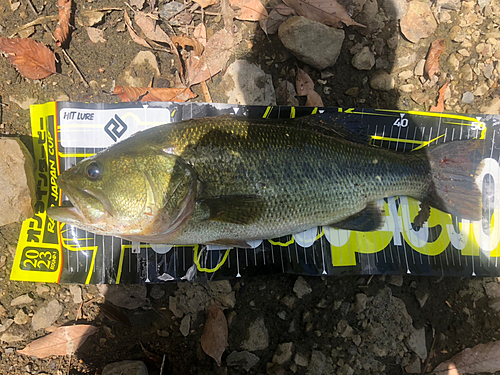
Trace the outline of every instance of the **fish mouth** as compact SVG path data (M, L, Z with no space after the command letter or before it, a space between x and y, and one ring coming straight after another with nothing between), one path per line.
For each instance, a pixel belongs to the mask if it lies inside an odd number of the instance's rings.
M70 205L58 207L50 207L46 212L52 219L69 224L85 224L90 225L95 224L108 216L114 216L116 213L108 199L101 194L95 192L88 189L81 189L63 180L59 177L57 180L57 184L64 194L68 197Z

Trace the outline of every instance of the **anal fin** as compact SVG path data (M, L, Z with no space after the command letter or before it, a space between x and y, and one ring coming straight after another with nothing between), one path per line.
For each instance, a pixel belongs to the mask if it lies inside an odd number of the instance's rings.
M385 220L384 211L374 202L370 202L364 209L357 213L339 222L328 225L334 228L350 230L367 232L379 230L384 224Z

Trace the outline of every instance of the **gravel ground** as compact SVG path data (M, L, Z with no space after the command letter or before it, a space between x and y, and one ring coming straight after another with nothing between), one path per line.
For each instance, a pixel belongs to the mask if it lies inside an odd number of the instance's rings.
M19 222L0 227L0 374L100 374L106 364L127 360L144 361L150 374L296 374L384 374L429 373L440 363L467 347L496 340L500 333L499 310L500 285L497 279L437 278L407 276L339 277L308 278L289 275L276 275L203 284L120 286L105 292L93 285L59 285L10 281L9 277L20 227ZM242 60L257 64L262 69L248 69L247 82L270 75L265 94L254 95L263 85L234 93L234 83L218 74L207 84L214 102L269 103L287 104L288 96L274 97L274 92L285 79L294 83L298 68L308 72L326 106L429 110L437 101L439 89L446 83L444 110L459 113L499 113L498 85L500 52L500 1L436 0L424 12L428 19L436 19L436 26L421 23L423 18L412 18L413 5L406 1L368 0L346 4L356 20L368 27L345 26L336 64L320 71L310 66L325 58L320 52L306 65L286 50L277 33L266 37L257 23L234 21L243 41L235 47L229 63ZM53 100L70 101L113 102L117 99L109 94L115 82L125 82L124 74L137 54L145 48L131 41L123 22L123 12L110 10L94 26L104 31L106 43L92 43L84 27L77 24L67 50L91 86L85 87L75 70L58 51L61 74L37 81L22 78L4 57L0 59L0 135L19 136L30 149L29 105ZM76 322L95 325L98 329L73 356L38 359L16 352L61 325L70 325ZM221 366L203 352L201 342L209 306L219 303L228 323L228 345L222 356ZM0 36L9 36L21 26L37 18L26 2L0 0ZM430 79L424 75L424 64L431 42L444 38L446 48L440 58L440 70ZM172 54L153 50L162 79L174 82L177 68ZM122 7L123 3L112 0L95 1L77 1L77 19L83 10ZM33 1L35 7L43 17L57 14L56 2ZM222 27L221 16L206 15L209 36ZM30 37L54 46L43 27L36 25ZM147 85L150 79L146 69L134 69L136 78ZM197 84L193 90L203 102L202 90ZM175 29L178 34L191 32L189 28ZM312 41L321 38L321 33L308 36ZM269 2L265 4L270 11L277 2Z

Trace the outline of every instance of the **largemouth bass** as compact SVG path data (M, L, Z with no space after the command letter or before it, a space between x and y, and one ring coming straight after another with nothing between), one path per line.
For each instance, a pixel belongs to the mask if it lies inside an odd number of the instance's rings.
M117 236L134 241L173 244L215 244L246 247L249 241L275 238L320 226L327 226L364 231L378 230L384 223L383 211L374 203L378 199L398 195L410 196L448 213L472 220L481 219L481 193L476 184L478 165L474 163L474 154L484 143L476 140L450 142L409 153L399 153L349 140L349 135L324 125L313 117L290 120L254 120L229 116L188 120L156 127L140 132L81 162L59 175L57 183L74 207L53 207L47 212L52 218L98 234Z

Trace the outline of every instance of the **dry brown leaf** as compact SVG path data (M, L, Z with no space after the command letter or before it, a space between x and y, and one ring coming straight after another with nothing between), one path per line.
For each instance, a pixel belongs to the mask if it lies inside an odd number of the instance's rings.
M194 38L195 38L204 46L202 47L206 47L207 39L207 31L205 26L204 23L199 23L195 28L193 32Z
M431 106L430 111L433 112L444 112L444 99L448 83L446 83L440 88L439 93L439 94L437 106Z
M91 27L87 27L86 30L88 34L90 40L94 43L105 43L106 41L105 37L104 39L104 34L103 30Z
M173 43L177 46L178 45L182 47L185 50L187 45L188 46L192 47L195 54L199 56L202 54L204 47L199 41L190 37L184 36L172 36L171 39Z
M308 93L306 102L305 106L308 107L323 107L324 105L322 100L320 96L315 90L312 91Z
M310 92L314 91L314 83L309 75L303 70L299 68L297 73L296 80L296 87L297 95L300 96L307 96Z
M205 81L221 71L224 68L232 53L233 43L234 39L226 29L222 29L213 35L208 41L204 52L201 57L193 56L186 62L186 76L189 86Z
M235 17L240 20L247 21L258 21L266 19L268 15L267 11L263 5L259 0L230 0L230 5L240 9L236 13Z
M79 347L85 342L88 337L95 333L99 329L91 325L76 325L72 326L68 326L60 327L50 334L34 341L29 344L22 350L18 351L18 353L34 357L41 358L56 355L61 356L74 354Z
M434 41L431 45L425 64L424 68L424 72L426 73L428 79L432 79L432 78L439 68L439 58L442 53L446 48L446 44L445 39L439 39Z
M54 53L46 46L42 43L38 43L31 39L13 38L8 38L2 37L0 40L0 51L6 54L9 60L23 76L32 79L42 79L56 72L55 60L56 60Z
M69 35L70 29L70 25L72 6L72 0L58 0L59 16L59 20L57 24L56 28L54 32L54 35L56 39L56 43L59 47L64 44L67 40Z
M218 3L218 0L194 0L194 2L196 2L198 4L203 8L207 7L211 5L214 5Z
M449 360L438 365L432 374L439 375L456 375L465 374L488 373L496 373L500 367L500 341L488 342L490 343L476 345L475 347L466 349L456 355Z
M184 102L197 96L188 88L150 88L140 87L142 88L116 85L112 94L118 95L122 102L147 101L161 101L165 102L169 101L174 102Z
M201 346L204 352L215 360L220 367L221 363L221 358L227 346L228 336L227 320L223 312L218 306L215 305L209 308L207 320L205 326L204 331L201 337Z
M179 62L181 73L183 76L183 67L181 59L177 49L168 34L161 29L157 24L156 20L152 18L150 14L147 14L143 12L137 11L134 15L134 19L146 36L148 38L154 41L166 43L170 46L171 52L175 54Z
M128 15L127 11L124 11L124 20L130 35L133 41L145 47L150 48L152 47L143 39L144 38L139 37L133 28L130 18Z
M140 11L134 12L134 19L137 24L144 33L146 37L152 40L159 42L166 43L170 45L173 44L169 36L157 24L156 20L152 18L147 14Z
M346 9L335 0L284 0L284 3L295 10L299 15L335 28L341 28L340 21L348 26L354 25L364 27L365 26L354 21L349 15Z
M284 4L280 4L271 11L269 15L266 19L260 21L261 28L263 29L266 34L270 35L275 34L278 30L279 26L291 16L296 13L293 9Z
M225 28L229 33L231 36L233 33L234 24L233 20L236 14L230 5L230 0L221 0L221 11L223 18L224 22L224 26Z

